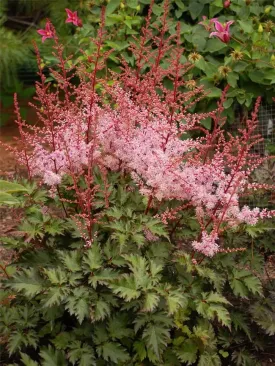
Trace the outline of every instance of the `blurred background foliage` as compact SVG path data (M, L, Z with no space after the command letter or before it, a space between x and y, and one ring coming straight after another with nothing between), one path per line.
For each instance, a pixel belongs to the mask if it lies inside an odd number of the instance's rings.
M182 62L190 61L195 67L186 75L187 87L191 89L195 83L203 84L208 93L207 98L199 103L196 108L202 111L213 110L224 86L230 84L228 98L225 103L226 114L232 122L240 106L243 114L250 109L256 97L260 95L264 97L265 102L270 103L274 95L275 75L275 1L267 0L170 0L170 16L169 33L174 34L177 22L181 22L181 36L185 52ZM88 55L93 53L95 47L89 38L96 35L100 20L100 13L102 6L106 6L106 22L107 36L104 49L113 49L107 65L112 69L118 69L119 63L117 56L124 56L134 67L134 59L127 49L134 36L139 34L150 4L150 0L34 0L2 0L0 4L0 55L1 101L2 107L9 108L12 104L12 94L16 91L21 99L26 100L34 94L34 82L36 78L36 63L32 44L34 40L38 43L46 72L48 66L53 66L55 62L51 52L52 40L47 40L42 44L36 29L44 28L47 18L51 19L66 50L74 55L72 62L76 64L84 57L80 51L83 46ZM232 37L228 45L215 38L209 38L209 32L199 23L204 15L209 19L215 17L222 22L234 20L231 30ZM65 23L66 17L65 8L78 11L78 15L82 20L84 25L81 29ZM159 22L163 11L161 0L156 0L153 9L153 21ZM205 120L205 127L211 128L211 121ZM3 113L2 124L9 118ZM47 74L49 81L53 76Z

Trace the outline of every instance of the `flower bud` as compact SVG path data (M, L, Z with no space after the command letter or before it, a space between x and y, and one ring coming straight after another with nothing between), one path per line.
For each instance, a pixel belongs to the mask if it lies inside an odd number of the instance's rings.
M275 60L275 55L273 54L270 59L271 62L274 62Z
M231 4L230 0L225 0L223 4L224 9L225 8L229 8Z
M263 33L263 28L262 24L259 24L258 31L259 33Z
M269 14L271 10L271 7L269 6L265 8L264 12L265 14Z
M141 8L140 5L137 5L136 8L137 11L139 12Z
M120 4L120 8L123 9L125 8L125 4L121 2Z
M226 66L220 66L218 69L219 74L224 77L226 77L232 70L230 67Z
M188 57L189 62L194 63L202 58L202 56L196 52L192 52Z

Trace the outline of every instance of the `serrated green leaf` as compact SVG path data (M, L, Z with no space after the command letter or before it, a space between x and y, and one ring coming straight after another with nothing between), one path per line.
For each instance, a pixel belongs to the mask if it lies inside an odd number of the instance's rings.
M25 345L25 335L19 331L11 333L11 334L8 341L8 348L9 354L10 356L17 351L21 349L22 345Z
M149 229L151 233L158 236L162 236L168 238L170 238L169 237L166 231L164 226L159 220L155 219L150 219L145 225L147 229Z
M229 312L226 308L220 305L214 304L213 304L209 307L208 311L208 314L211 319L212 315L212 314L217 317L217 318L221 323L221 324L225 326L230 327L231 323L231 320Z
M33 297L41 291L42 291L43 287L43 280L39 275L34 269L25 269L20 272L15 276L14 276L12 280L8 281L8 285L14 290L20 292L22 291L27 297Z
M39 366L39 364L35 361L30 358L27 354L20 352L21 359L20 361L26 366Z
M120 297L125 299L125 301L130 301L139 297L141 294L136 285L136 283L134 277L128 275L121 279L122 280L117 281L109 286L113 291L116 294Z
M45 308L50 307L52 307L56 305L60 305L62 302L68 295L70 291L70 289L64 286L65 287L52 287L46 292L44 297L43 300L43 305Z
M231 311L230 316L232 320L233 327L237 330L241 330L245 332L245 333L251 341L251 333L248 325L248 321L245 315L239 312L232 312Z
M77 318L80 324L83 322L84 318L89 316L90 311L89 311L88 290L89 289L83 288L75 288L73 291L72 295L68 296L65 307L69 312L71 315L75 315Z
M184 340L184 341L179 349L177 349L176 353L178 357L181 362L187 363L187 365L191 365L196 362L197 358L198 347L194 341L190 339L186 339L188 340Z
M111 308L109 303L103 300L100 299L96 301L92 308L90 312L91 319L97 321L102 320L109 316L111 312Z
M140 361L143 361L146 357L147 355L145 343L142 341L136 341L133 346L138 356Z
M68 345L74 338L73 334L69 332L60 332L52 341L56 349L65 349L69 346Z
M76 364L79 366L89 366L96 365L93 348L89 345L87 343L83 343L83 344L79 341L74 341L74 342L70 344L69 348L70 350L68 353L68 358L70 362L74 365Z
M223 296L220 294L216 292L211 292L208 294L202 294L207 296L203 296L206 300L208 302L217 303L226 304L230 304L228 300Z
M61 269L61 267L59 267L55 269L54 268L48 269L44 269L44 272L45 274L48 278L52 285L62 285L66 283L67 283L67 276L66 272Z
M148 324L143 332L142 337L146 342L148 349L152 350L159 360L161 354L163 350L166 346L168 341L170 338L170 334L168 329L154 324Z
M221 366L221 362L220 358L217 353L211 354L204 352L200 357L199 359L198 366Z
M91 271L93 271L102 267L102 254L99 246L97 243L93 243L92 248L88 249L86 252L86 254L83 261L88 267Z
M59 257L69 271L74 272L81 271L80 260L79 252L75 251L68 252L62 251L58 251L58 253Z
M107 285L119 277L119 273L110 268L104 268L104 269L97 271L89 277L89 283L94 287L92 288L96 288L98 284L103 285Z
M19 204L19 200L11 195L11 194L5 192L1 192L0 190L0 205L14 205Z
M119 343L115 342L106 342L101 346L97 346L97 351L100 357L103 357L104 360L114 362L112 363L124 362L130 359L129 355L126 351Z
M248 297L247 296L250 290L253 294L257 294L262 295L262 286L261 282L258 277L254 276L250 271L246 270L241 270L233 269L232 274L229 279L229 282L231 287L233 291L236 296L244 297Z
M251 276L244 277L243 280L249 291L253 293L254 294L262 295L263 291L262 290L262 284L259 278L253 275L249 275Z
M116 316L115 316L108 321L108 328L110 336L112 340L127 338L132 338L133 334L134 333L132 329L128 328L129 323L129 319L127 315L125 314L120 314Z
M254 304L250 307L250 312L252 316L253 321L257 323L268 335L273 336L275 333L275 303L273 300L270 307L266 304L262 304L258 302Z
M8 181L2 180L0 178L0 192L11 193L23 192L27 192L28 190L28 189L20 184Z
M179 310L181 308L183 308L187 306L188 300L184 294L183 295L183 290L170 290L166 299L168 308L168 314L173 314Z
M47 349L41 350L39 354L42 359L41 365L44 366L65 366L67 365L65 357L64 352L59 350L54 350L53 347L49 346Z
M152 292L149 292L145 294L143 305L141 310L145 312L150 312L154 311L154 310L157 306L160 300L160 298L157 294Z

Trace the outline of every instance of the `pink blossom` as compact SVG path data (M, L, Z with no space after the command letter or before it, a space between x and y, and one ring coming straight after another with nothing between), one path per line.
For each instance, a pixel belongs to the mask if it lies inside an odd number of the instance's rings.
M200 252L207 256L211 257L215 255L219 250L219 245L215 242L218 238L217 233L213 232L209 234L203 230L202 235L201 242L195 241L192 242L192 247L199 252Z
M224 25L217 20L217 18L214 18L209 21L215 24L216 32L214 32L210 33L210 37L218 37L222 42L227 43L230 41L230 36L229 29L230 25L234 23L234 21L229 21Z
M203 20L197 24L205 25L203 24L207 21L207 17L206 16L202 16L202 18Z
M82 27L82 21L77 15L77 11L74 11L74 12L69 9L66 8L65 10L66 10L68 18L66 19L66 23L73 23L75 26Z
M153 234L149 229L145 228L144 231L145 236L148 241L152 242L156 242L159 238L159 237Z
M53 186L57 185L61 183L61 176L52 172L53 171L45 171L44 178L44 182L49 185L52 186Z
M131 44L131 51L137 59L137 68L133 69L124 59L121 72L113 75L115 82L109 85L108 78L99 81L104 87L104 93L96 90L98 71L103 70L109 53L100 54L104 33L102 28L95 43L99 52L90 59L93 65L91 73L79 66L76 71L80 77L79 85L74 85L71 81L72 71L64 67L63 52L57 52L60 70L53 71L62 93L50 90L42 70L38 71L43 82L36 84L38 98L41 104L38 115L41 123L36 126L27 125L20 117L18 103L15 104L22 149L12 148L19 162L27 167L29 177L39 176L45 184L50 185L53 194L58 194L56 187L67 176L70 183L67 187L72 193L72 201L78 205L78 219L83 228L81 235L91 243L93 223L97 220L93 213L97 190L101 190L107 207L111 188L106 177L109 169L132 177L141 194L148 196L145 214L149 214L151 206L158 207L160 216L165 224L177 219L180 212L173 212L170 202L193 209L201 229L200 239L192 243L193 248L212 257L219 249L217 240L220 233L241 223L255 224L259 219L275 217L275 211L262 210L240 207L240 197L249 188L257 189L251 181L251 174L265 159L254 154L251 148L262 140L257 133L257 114L260 104L259 99L250 118L236 136L227 134L222 127L225 121L221 118L226 90L223 94L216 111L205 113L191 113L189 108L203 97L203 87L197 87L190 91L184 91L186 73L190 64L184 65L180 62L183 49L180 44L180 29L178 36L178 47L173 52L169 44L169 36L160 42L158 37L154 37L151 47L147 37L149 30L143 32L146 39ZM229 21L224 28L215 18L207 26L216 27L217 33L229 32ZM162 68L158 55L167 52L171 58L168 67ZM45 39L54 36L54 27L49 22L41 35ZM67 22L80 25L77 14L67 10L68 16ZM213 120L211 132L203 128L201 121L208 117ZM166 88L163 82L167 78L173 81L174 89ZM94 176L95 171L101 175L104 186L98 184ZM190 138L191 132L200 130L200 137ZM146 62L150 67L148 72L143 70ZM56 38L57 50L63 49ZM38 66L42 62L38 50ZM156 43L162 50L156 52Z
M229 8L231 4L231 1L229 0L225 0L223 4L224 8Z
M42 35L42 41L44 44L44 41L48 38L53 38L54 36L54 32L52 31L50 22L47 22L45 28L46 29L40 29L36 32L41 35Z

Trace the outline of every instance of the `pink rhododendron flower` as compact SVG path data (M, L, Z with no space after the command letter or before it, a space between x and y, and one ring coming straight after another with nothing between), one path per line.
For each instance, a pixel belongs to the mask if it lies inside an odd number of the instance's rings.
M48 38L53 38L54 36L54 32L52 31L50 22L47 22L45 28L46 29L40 29L36 32L41 35L42 35L42 41L44 44L44 41Z
M66 19L66 23L73 23L75 26L82 27L82 21L77 15L77 11L74 11L74 12L69 9L66 8L65 10L66 10L68 18Z
M214 18L209 21L215 24L216 32L214 32L210 33L210 37L218 37L222 42L227 43L230 41L230 36L229 29L230 25L234 23L234 21L229 21L224 25L217 20L217 18Z

